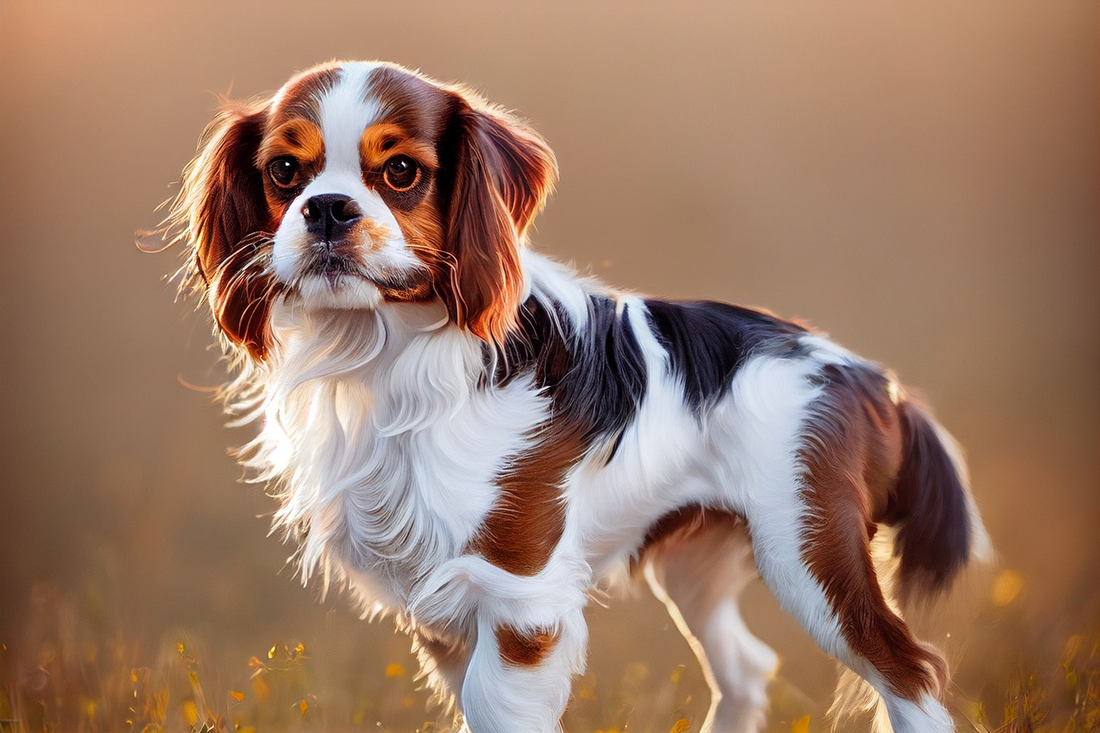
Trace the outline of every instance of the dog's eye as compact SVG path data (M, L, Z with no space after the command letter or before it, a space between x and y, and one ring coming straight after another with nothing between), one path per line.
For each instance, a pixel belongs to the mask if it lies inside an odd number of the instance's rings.
M421 180L421 168L413 159L405 155L397 155L387 161L383 168L383 179L387 186L396 191L406 191L414 187Z
M270 162L268 166L268 173L274 183L279 186L285 188L293 186L297 181L299 166L298 162L295 158L288 156L281 156Z

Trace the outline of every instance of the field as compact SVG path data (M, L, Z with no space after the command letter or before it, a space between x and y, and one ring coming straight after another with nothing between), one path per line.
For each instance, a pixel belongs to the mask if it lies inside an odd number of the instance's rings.
M403 637L381 632L386 622L368 626L347 614L327 624L327 639L282 638L240 654L238 644L216 644L193 631L177 630L149 643L118 622L119 611L92 589L79 599L64 595L55 588L38 586L27 600L29 621L22 634L0 641L0 731L6 733L107 731L217 733L232 731L447 731L447 721L421 687ZM1100 730L1100 636L1095 628L1074 634L1037 657L1046 661L1034 667L1004 648L983 657L987 667L976 676L970 659L955 684L951 707L963 730L1004 733L1071 733ZM655 639L640 653L672 643L671 651L660 655L622 653L615 661L596 659L591 670L574 682L573 697L564 720L566 730L602 733L637 731L697 731L709 699L691 654L675 646L675 632L663 627L651 631ZM830 729L823 713L829 699L813 699L788 679L786 660L771 688L772 704L768 731L800 733ZM1027 593L1013 573L1003 572L993 580L991 594L979 611L979 622L1002 633L1022 622ZM596 608L593 635L614 633L614 615ZM364 647L341 653L339 648L351 633ZM840 725L840 729L865 730L867 721L858 719ZM612 641L595 647L596 656L616 648Z

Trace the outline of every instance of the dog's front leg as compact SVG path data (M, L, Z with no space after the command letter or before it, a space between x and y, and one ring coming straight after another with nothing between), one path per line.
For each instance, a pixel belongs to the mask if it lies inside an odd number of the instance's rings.
M475 628L476 638L463 681L460 704L467 726L475 733L555 732L568 699L572 676L583 671L588 632L583 615L590 573L587 563L561 554L555 555L539 574L528 576L514 575L474 555L462 556L441 565L420 586L410 603L410 613L417 622L439 627L459 623Z

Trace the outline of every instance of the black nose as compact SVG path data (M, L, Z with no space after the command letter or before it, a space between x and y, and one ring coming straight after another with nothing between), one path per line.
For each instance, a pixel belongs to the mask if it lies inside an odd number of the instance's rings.
M362 218L363 212L357 203L348 196L341 194L325 194L310 197L301 210L307 225L307 232L327 241L337 240L344 236L358 220Z

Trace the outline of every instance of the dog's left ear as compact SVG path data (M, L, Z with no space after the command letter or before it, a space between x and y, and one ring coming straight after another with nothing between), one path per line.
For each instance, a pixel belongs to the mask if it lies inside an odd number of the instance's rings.
M544 140L537 134L504 112L492 109L476 109L459 97L454 122L457 129L452 188L449 200L445 246L452 271L436 286L452 320L483 339L500 343L516 323L524 286L519 258L528 228L552 190L557 171L554 155Z

